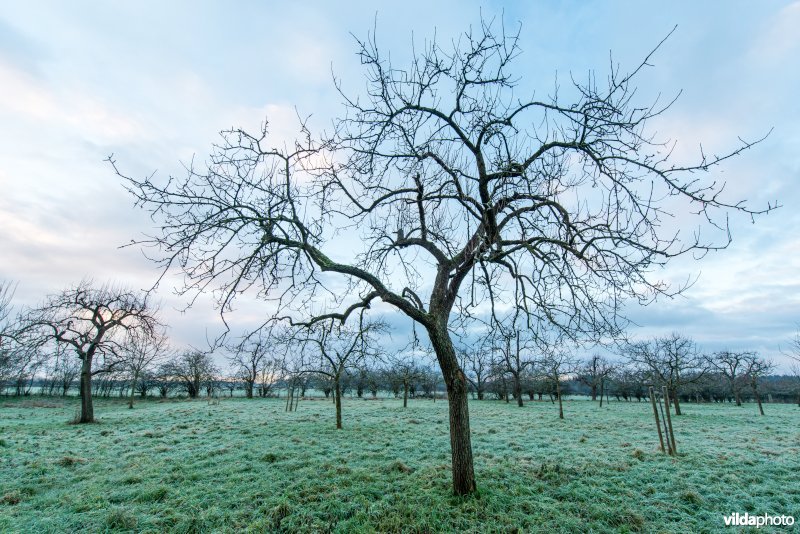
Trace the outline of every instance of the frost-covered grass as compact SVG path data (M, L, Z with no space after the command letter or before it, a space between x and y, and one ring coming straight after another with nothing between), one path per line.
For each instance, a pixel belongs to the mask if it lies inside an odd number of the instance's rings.
M68 425L78 407L77 400L4 398L0 400L0 532L140 531L161 532L254 531L419 532L444 531L611 532L724 532L723 515L740 512L794 515L800 522L800 407L789 405L766 405L767 417L759 417L754 406L684 405L685 416L673 418L680 456L673 459L659 453L649 403L614 403L602 409L592 402L575 400L565 403L566 420L558 420L556 407L547 402L527 403L524 408L495 401L470 402L478 495L459 499L450 493L449 448L446 402L414 399L404 411L402 401L345 399L343 430L335 431L333 405L325 401L302 401L298 412L284 413L282 400L223 399L217 406L201 401L140 402L130 411L121 400L96 402L97 425Z

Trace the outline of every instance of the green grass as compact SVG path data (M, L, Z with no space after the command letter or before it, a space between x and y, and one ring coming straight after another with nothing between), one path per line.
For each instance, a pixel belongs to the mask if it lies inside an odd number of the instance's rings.
M790 405L766 405L767 417L758 417L754 406L684 405L685 415L673 419L680 454L676 459L660 454L649 403L612 403L609 408L578 400L565 403L566 420L558 420L556 407L547 402L528 403L524 408L491 400L470 403L478 496L462 498L451 496L447 403L415 400L404 411L401 400L344 400L344 430L336 431L331 402L302 401L298 412L286 413L280 400L227 399L210 407L205 401L140 401L132 411L121 401L96 401L97 425L68 425L78 407L77 400L0 399L0 531L52 532L101 531L174 532L242 531L427 532L450 531L487 532L725 532L722 516L733 513L800 515L800 409Z

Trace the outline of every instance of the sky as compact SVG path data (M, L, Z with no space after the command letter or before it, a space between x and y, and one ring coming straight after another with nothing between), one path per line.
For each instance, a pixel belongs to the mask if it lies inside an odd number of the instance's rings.
M375 28L379 44L399 62L411 54L411 43L428 39L451 40L483 17L520 30L522 54L514 68L524 83L547 93L557 79L608 72L609 58L631 68L677 25L638 83L643 94L681 97L654 126L677 141L676 156L697 156L701 142L706 153L720 153L771 132L761 144L715 171L731 198L745 199L754 207L777 201L783 207L755 220L732 214L732 245L699 260L680 258L659 274L665 281L697 280L682 296L642 308L631 305L627 313L639 326L629 333L641 339L677 331L695 339L703 350L757 350L787 368L782 352L800 327L800 157L800 31L800 1L546 2L405 1L401 2L113 2L0 1L0 279L15 281L17 306L33 305L83 278L117 281L136 288L149 288L159 274L137 247L119 248L153 227L146 214L138 210L105 160L111 153L128 175L180 174L180 161L207 156L220 130L234 126L254 130L268 117L274 136L291 136L296 114L311 115L312 125L324 129L342 108L332 80L334 75L355 91L364 85L354 41ZM176 346L199 345L222 328L210 298L201 298L185 312L186 300L171 294L168 282L159 288L163 314ZM242 330L263 320L258 303L248 302L228 318ZM404 339L403 321L397 321L397 339Z

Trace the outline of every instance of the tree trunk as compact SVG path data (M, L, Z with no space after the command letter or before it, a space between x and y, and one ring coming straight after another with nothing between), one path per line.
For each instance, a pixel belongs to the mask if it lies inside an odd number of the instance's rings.
M559 417L560 419L564 419L563 407L562 398L560 387L560 381L556 373L556 394L558 398L559 406Z
M456 495L466 495L476 491L476 483L474 473L468 405L468 383L466 377L460 367L447 329L446 318L428 329L429 337L436 354L444 379L448 396L452 468L453 490Z
M408 391L408 383L407 379L404 379L403 386L404 386L403 391L403 407L407 409Z
M83 357L80 380L81 414L78 423L89 423L94 422L93 412L92 391L91 358L89 355Z
M482 388L477 388L477 399L480 400L484 400L484 392ZM798 404L800 407L800 395L798 398Z
M603 405L604 385L604 381L602 379L600 382L600 405L601 409ZM594 390L593 392L593 401L594 399Z
M514 394L517 400L518 407L523 407L523 400L522 395L521 382L518 374L514 374Z
M678 397L677 388L676 388L672 390L672 395L675 411L675 415L678 416L682 415L682 414Z
M596 384L593 383L591 386L591 400L596 402L597 398L597 388ZM601 388L601 407L602 405L602 386Z
M342 429L341 403L341 389L340 380L338 376L336 376L334 382L335 380L335 397L336 419L336 429Z
M131 391L128 406L129 410L133 408L133 406L136 386L138 379L139 372L138 369L134 372L134 375L133 380L131 386Z
M761 398L756 385L754 384L752 387L754 395L755 398L757 403L760 415L763 416L765 415L762 404Z

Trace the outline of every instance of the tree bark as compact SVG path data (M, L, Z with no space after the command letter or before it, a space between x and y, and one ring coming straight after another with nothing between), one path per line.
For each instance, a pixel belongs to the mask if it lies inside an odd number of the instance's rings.
M602 409L603 404L604 386L604 382L601 378L600 385L600 406ZM595 400L594 398L595 394L594 387L593 390L593 399L591 400Z
M80 379L81 413L78 423L89 423L94 422L93 411L92 388L92 376L91 371L92 359L90 355L85 355L82 361L82 366Z
M560 386L560 381L556 372L556 394L558 398L559 406L559 417L560 419L564 419L563 407L561 391Z
M342 429L342 424L341 401L341 389L340 380L339 376L335 376L335 398L336 420L336 429Z
M518 374L514 374L514 394L517 400L518 407L523 407L523 400L522 395L521 382Z
M441 368L447 390L449 410L453 489L455 495L466 495L476 491L476 483L474 473L468 405L468 383L466 377L460 368L453 345L448 333L445 319L437 322L428 329L429 336Z
M673 388L675 389L672 389L672 395L675 411L675 415L678 416L682 415L682 414L679 401L678 396L677 388Z
M139 372L137 369L134 373L134 375L133 380L131 386L131 391L128 406L129 410L133 408L136 385L138 380Z
M753 391L758 407L760 415L763 416L765 415L762 404L761 398L756 385L754 384L752 387Z
M403 391L403 407L407 409L408 391L408 380L404 378L404 383L403 381L404 386Z

